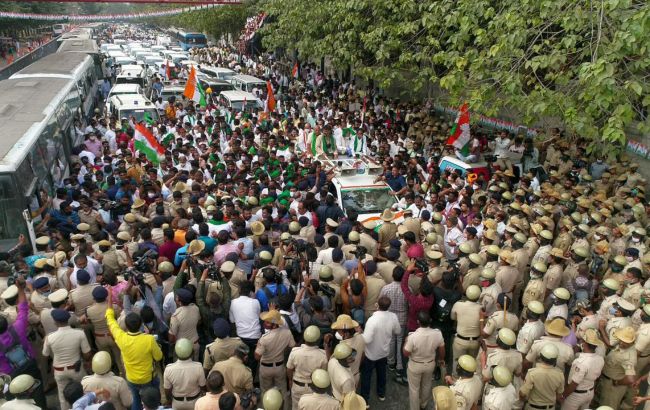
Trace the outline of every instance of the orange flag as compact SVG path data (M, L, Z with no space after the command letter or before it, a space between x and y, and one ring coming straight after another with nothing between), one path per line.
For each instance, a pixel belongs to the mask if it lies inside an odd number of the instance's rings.
M265 111L273 112L275 109L276 105L276 101L274 95L272 86L269 80L267 80L267 110Z

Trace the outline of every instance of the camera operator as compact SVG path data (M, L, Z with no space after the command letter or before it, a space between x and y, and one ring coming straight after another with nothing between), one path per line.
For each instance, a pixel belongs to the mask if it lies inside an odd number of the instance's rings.
M225 275L214 264L204 265L204 268L197 286L196 299L201 317L203 334L206 339L210 341L214 340L215 336L212 329L212 324L217 317L228 318L231 300L231 291L229 282ZM211 253L205 249L204 251L210 259ZM205 256L202 252L201 256Z
M283 283L283 277L276 267L269 265L262 268L262 275L265 282L264 286L256 292L256 299L259 301L262 311L269 311L269 303L273 303L278 306L277 296L288 293L288 289Z

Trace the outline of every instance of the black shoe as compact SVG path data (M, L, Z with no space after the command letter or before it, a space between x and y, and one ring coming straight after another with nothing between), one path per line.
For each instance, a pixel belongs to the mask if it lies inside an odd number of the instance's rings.
M388 366L388 370L392 372L396 371L396 365L394 364L389 364Z
M441 372L440 367L436 367L433 374L434 380L440 380L441 378Z
M385 396L378 396L378 400L381 402L384 402L386 400Z

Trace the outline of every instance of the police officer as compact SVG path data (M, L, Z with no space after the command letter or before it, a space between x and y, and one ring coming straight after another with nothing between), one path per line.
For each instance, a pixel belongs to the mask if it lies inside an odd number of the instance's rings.
M478 302L481 292L480 287L473 285L468 287L465 293L467 300L456 302L451 310L451 319L456 321L456 334L452 345L453 357L455 363L460 356L466 354L476 358L479 349L480 327L480 317L481 306Z
M201 363L192 361L192 357L194 349L193 343L188 339L180 339L176 342L175 351L178 360L175 362L166 366L163 377L164 381L163 385L167 399L171 401L173 409L186 410L193 410L196 401L205 390L206 382L205 375Z
M617 409L622 407L621 405L629 387L636 381L636 373L635 368L637 360L637 353L634 344L636 337L636 332L632 326L614 331L614 336L619 340L619 344L614 348L610 350L605 359L605 363L602 372L602 376L599 381L598 388L599 404L606 405Z
M106 310L108 307L106 300L108 296L108 291L103 287L99 286L92 289L92 296L95 302L86 309L86 318L92 323L95 342L97 349L109 352L119 369L120 375L124 376L125 374L123 363L121 359L121 353L109 331L105 316Z
M403 352L404 356L409 358L407 370L407 377L409 388L409 405L411 410L418 410L426 407L430 398L429 392L431 388L432 376L436 366L436 358L441 369L445 369L445 348L443 336L440 330L431 328L431 318L428 312L421 310L418 314L418 329L408 335L403 348Z
M496 337L499 330L503 328L508 328L514 331L518 329L519 320L516 315L508 311L510 304L510 298L505 293L501 293L497 298L496 309L486 320L486 313L481 310L481 323L485 323L483 328L481 330L481 335L485 340L485 344L488 349L496 347Z
M291 391L292 409L297 410L302 396L311 392L309 386L311 376L316 369L327 369L327 357L324 350L318 348L321 335L320 330L317 326L312 325L307 327L303 333L304 344L298 347L294 347L289 355L287 365L287 378L289 382L289 387Z
M512 383L512 374L505 366L497 366L492 369L492 376L490 380L490 385L486 387L483 398L482 407L485 410L502 410L515 408L514 405L518 399L518 395L516 390Z
M301 396L298 406L298 410L339 410L342 404L328 393L328 389L330 385L330 380L329 373L323 369L316 369L311 373L309 387L312 392Z
M645 374L647 366L650 362L650 304L645 304L641 312L640 316L642 323L637 330L637 337L635 343L635 349L637 350L638 354L636 369L636 374Z
M596 348L604 346L603 342L598 338L598 333L593 329L587 329L580 343L581 351L573 362L568 377L568 383L563 394L563 399L562 410L576 410L588 408L590 403L594 396L594 388L596 380L600 377L604 364L604 359L596 353Z
M59 401L63 410L68 410L69 406L64 398L63 391L67 384L72 381L81 381L83 374L81 370L82 358L82 354L84 360L89 361L92 356L91 349L85 334L82 330L72 328L67 324L70 317L70 312L60 309L55 309L50 313L57 326L57 330L46 336L42 352L44 356L52 357L53 362L54 378L56 382L58 390Z
M459 356L456 372L459 378L454 380L451 376L447 376L447 381L450 385L451 390L456 394L454 395L463 397L464 401L464 407L457 407L462 410L469 410L473 408L481 397L483 384L480 378L475 374L477 367L476 359L468 355Z
M480 277L481 283L481 294L479 298L479 303L486 316L488 317L496 311L497 307L497 299L502 290L499 284L495 282L495 270L491 268L485 267L482 272Z
M327 370L330 376L333 396L341 403L346 394L355 391L355 380L350 368L351 363L354 362L355 356L353 349L347 343L338 343L334 349L332 356L329 361Z
M204 352L203 367L207 375L216 363L226 360L233 355L237 347L244 344L239 337L230 337L230 324L223 318L216 318L212 324L212 329L216 339L211 343L207 345Z
M568 317L568 302L571 297L571 293L566 289L562 287L557 288L553 291L552 304L548 311L547 317L551 318L560 317L566 320Z
M275 309L260 313L260 318L266 331L259 340L254 354L256 359L260 362L259 372L260 388L264 391L268 390L275 386L279 389L284 398L287 393L287 375L285 363L285 355L287 351L295 346L295 341L288 327L281 327L284 321L279 311Z
M544 333L544 323L542 323L541 318L544 313L544 306L540 301L534 300L527 303L526 315L527 321L522 326L518 334L516 346L518 351L524 355L528 353L534 341L540 338Z
M42 408L35 404L34 400L31 398L34 392L40 384L39 380L34 379L31 375L23 374L15 377L9 385L9 393L13 395L14 399L7 402L0 406L0 410L39 410Z
M520 398L527 401L525 410L544 409L554 409L557 401L564 389L564 375L562 371L555 366L558 358L559 350L554 344L546 344L540 352L537 366L529 370L519 393Z
M262 400L263 406L265 410L279 410L283 408L284 399L284 395L276 388L271 388L264 393Z
M480 285L480 275L483 269L483 265L485 264L483 257L476 253L473 253L468 256L469 262L469 268L465 274L462 279L462 285L464 292L472 285Z
M538 301L543 303L546 295L546 286L544 282L544 275L547 271L547 266L545 262L537 261L532 263L529 276L531 277L524 290L522 298L522 302L524 306L528 306L531 301Z
M111 371L112 362L110 354L105 351L99 351L93 356L92 363L92 369L95 374L82 378L81 383L85 392L96 391L100 389L105 389L110 393L110 397L109 401L114 405L116 410L125 410L130 408L132 401L132 396L125 379L114 375Z
M197 328L200 318L200 312L198 306L192 303L193 297L192 293L188 290L184 288L176 289L176 297L175 299L177 308L170 318L169 339L172 344L178 339L184 338L192 341L194 346L193 359L198 359L198 340L199 338Z
M529 352L526 356L526 366L532 366L537 360L541 352L547 344L553 344L558 350L558 354L555 359L556 366L563 371L566 365L570 365L575 356L572 346L564 342L562 339L570 334L570 330L565 324L564 320L560 318L555 318L546 321L544 326L546 334L539 339L534 341Z
M505 366L513 375L520 376L522 373L522 358L520 353L514 349L517 337L514 331L508 328L504 328L499 330L495 348L482 352L481 362L485 363L482 372L483 380L489 380L491 374L491 370L496 366Z
M223 376L225 389L236 394L241 395L253 389L253 380L252 371L244 364L249 355L249 347L243 344L236 347L234 354L226 360L215 363L212 369L220 372Z

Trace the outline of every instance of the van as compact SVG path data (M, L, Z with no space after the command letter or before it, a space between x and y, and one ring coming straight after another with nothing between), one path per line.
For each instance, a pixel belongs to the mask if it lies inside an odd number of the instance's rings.
M236 75L235 71L228 68L217 67L207 66L201 66L200 71L211 77L218 78L216 79L222 80L229 81Z
M223 91L218 95L219 103L230 109L237 111L250 110L255 110L263 108L262 101L253 94L248 92L240 91L234 90L236 91ZM244 101L246 102L246 106L244 108Z
M213 95L217 95L224 91L233 91L234 89L233 85L230 82L210 77L205 77L203 78L199 78L199 82L204 90L211 89Z
M131 117L135 118L136 123L137 122L145 121L145 119L150 119L155 121L159 119L158 111L153 103L142 95L115 95L110 100L111 111L109 111L110 115L114 115L119 119L131 119Z
M140 85L136 84L129 84L125 83L123 84L117 84L111 88L106 101L106 112L110 112L112 107L111 106L112 97L119 95L121 96L128 95L142 95L143 91Z
M144 68L139 65L123 65L116 78L116 84L125 84L123 83L137 84L144 88L146 87L147 83L146 73Z
M346 157L339 156L335 159L330 158L322 160L323 166L334 170L330 191L336 198L337 203L346 214L352 210L356 211L358 215L357 219L360 223L375 221L379 226L382 222L380 215L386 209L391 209L399 202L394 192L385 181L374 181L382 174L383 168L380 164L367 157L360 158ZM400 224L403 220L403 212L395 212L392 222Z
M258 78L248 75L234 75L230 80L234 87L238 90L247 92L252 93L254 89L261 90L266 89L266 82Z

